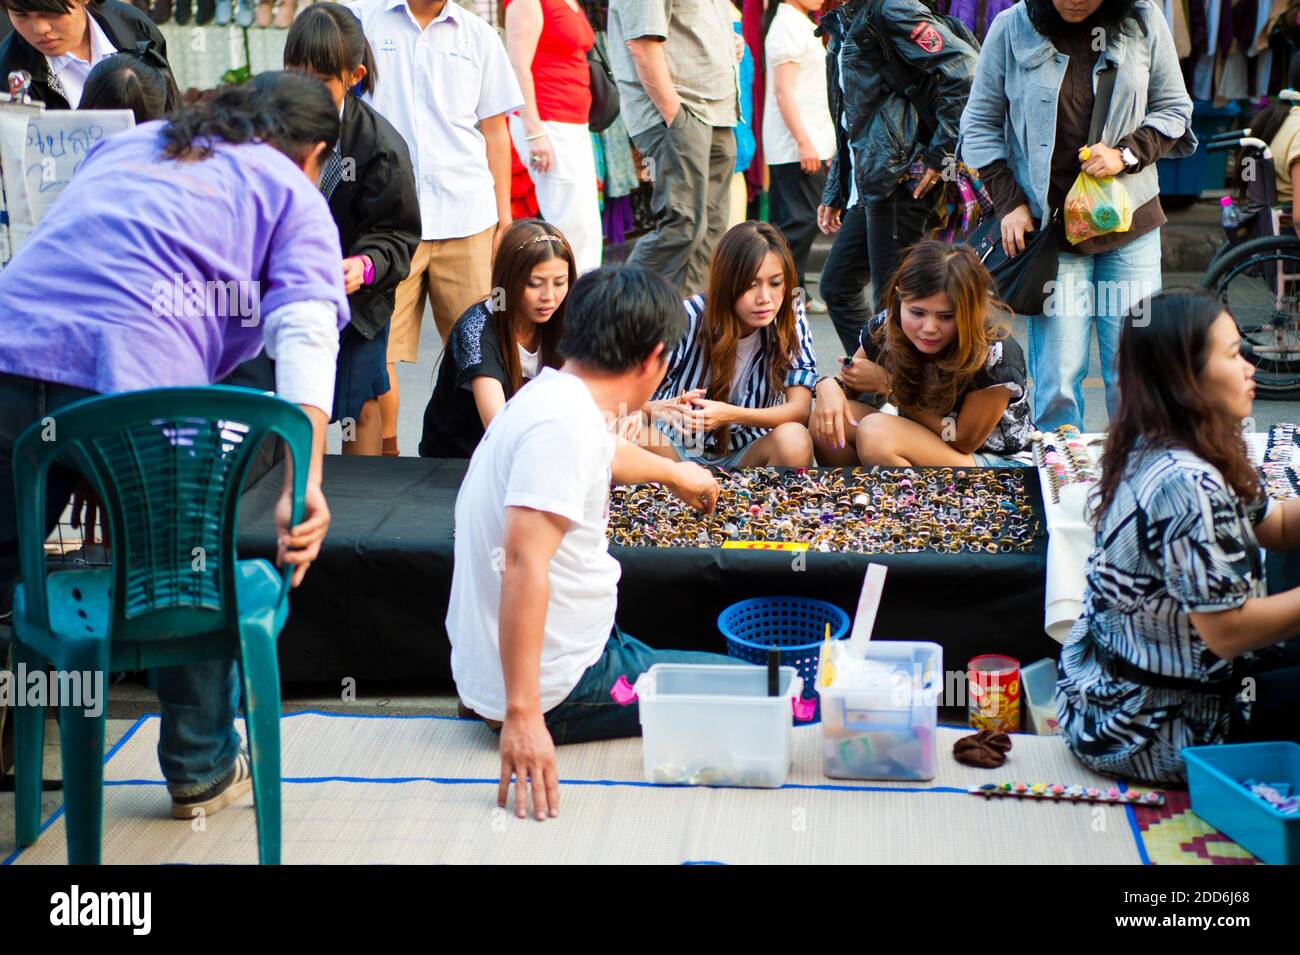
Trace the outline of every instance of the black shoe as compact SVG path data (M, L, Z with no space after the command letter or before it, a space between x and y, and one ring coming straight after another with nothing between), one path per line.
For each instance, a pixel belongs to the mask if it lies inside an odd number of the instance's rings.
M174 20L179 25L184 25L188 23L192 16L192 0L174 0Z
M216 0L197 0L197 11L195 17L195 22L200 25L206 25L214 20L216 11Z
M172 796L172 817L180 819L191 819L197 816L209 816L230 804L251 791L252 781L247 752L241 749L233 766L227 774L203 792L185 797Z
M147 11L149 16L155 23L160 24L165 23L172 18L173 6L172 0L152 0Z

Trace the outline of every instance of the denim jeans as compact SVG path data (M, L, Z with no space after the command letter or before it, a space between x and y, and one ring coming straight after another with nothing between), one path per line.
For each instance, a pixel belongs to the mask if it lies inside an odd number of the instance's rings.
M556 744L572 743L637 736L641 735L638 703L620 705L612 699L610 692L620 676L625 676L630 684L656 663L688 664L741 664L745 662L724 655L700 651L656 650L628 635L615 625L600 658L584 672L578 683L566 698L545 714L545 722Z
M173 795L182 796L199 792L229 772L238 751L239 739L232 724L241 693L235 661L215 661L156 670L155 678L162 716L159 752L160 765ZM18 575L18 553L13 466L13 451L17 438L31 424L73 402L93 396L91 391L0 373L0 595L7 610L9 595ZM76 469L52 466L47 483L46 534L53 531L80 477Z
M1029 366L1033 384L1031 395L1033 419L1038 428L1051 431L1065 424L1084 430L1083 382L1088 370L1092 329L1096 326L1108 416L1114 418L1119 402L1116 361L1124 314L1132 305L1161 289L1161 244L1159 228L1119 248L1090 256L1061 251L1055 288L1048 298L1045 315L1028 317Z

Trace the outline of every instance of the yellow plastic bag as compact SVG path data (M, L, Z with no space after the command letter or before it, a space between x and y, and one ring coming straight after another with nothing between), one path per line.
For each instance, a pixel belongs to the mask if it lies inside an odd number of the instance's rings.
M1133 207L1125 186L1113 177L1098 179L1081 172L1068 193L1065 201L1064 218L1066 235L1071 244L1077 244L1091 238L1115 232L1127 232L1131 226ZM1086 147L1081 153L1081 158L1086 161L1089 155Z

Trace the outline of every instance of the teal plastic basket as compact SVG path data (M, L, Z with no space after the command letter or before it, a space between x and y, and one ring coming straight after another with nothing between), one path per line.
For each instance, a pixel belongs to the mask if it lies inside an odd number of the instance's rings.
M1286 815L1250 792L1243 784L1249 778L1261 783L1285 782L1290 784L1293 792L1300 792L1300 744L1284 741L1191 747L1183 748L1182 754L1186 767L1192 812L1266 863L1288 865L1300 864L1300 814Z

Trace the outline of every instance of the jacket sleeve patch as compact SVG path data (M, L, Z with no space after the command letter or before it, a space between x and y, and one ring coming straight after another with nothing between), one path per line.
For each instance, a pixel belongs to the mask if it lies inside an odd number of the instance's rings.
M932 23L924 22L911 31L910 37L917 45L930 54L936 54L943 50L944 44L943 37Z

